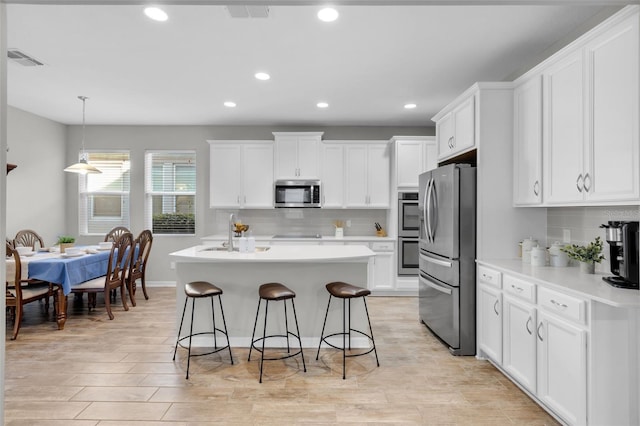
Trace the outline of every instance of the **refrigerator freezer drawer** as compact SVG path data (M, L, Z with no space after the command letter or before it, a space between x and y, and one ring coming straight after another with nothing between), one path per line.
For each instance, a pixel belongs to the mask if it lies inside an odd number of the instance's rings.
M441 281L455 287L459 287L460 283L460 261L456 260L439 257L432 255L421 250L419 257L419 266L421 271L437 280Z
M419 277L419 307L421 320L442 340L453 349L459 348L460 342L459 288L449 286L445 284L437 282L426 277L421 274Z

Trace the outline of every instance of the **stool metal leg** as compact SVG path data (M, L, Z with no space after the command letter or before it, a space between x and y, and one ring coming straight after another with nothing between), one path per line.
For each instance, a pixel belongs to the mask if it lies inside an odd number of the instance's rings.
M295 306L293 299L291 299L291 302L293 310L295 323L296 327L297 335L299 341L301 357L302 357L303 365L304 372L306 372L306 365L302 348L301 335L300 333L298 324L296 311ZM286 300L285 302L285 307L286 305Z
M267 300L266 299L265 307L265 311L264 326L263 330L262 349L261 355L260 370L260 376L259 383L262 383L263 368L264 358L265 345L266 337L267 316L268 310L268 305L269 301Z
M186 379L190 378L189 377L190 360L191 356L191 348L192 344L193 328L194 317L195 307L195 298L193 298L192 301L192 307L191 320L190 331L189 340L188 355L187 366Z
M214 345L214 349L217 349L217 341L216 330L215 317L214 302L212 297L210 298L211 304L212 319L213 331Z
M254 326L251 340L250 349L248 357L248 361L250 361L251 354L253 347L254 341L258 318L261 302L262 299L259 299Z
M223 322L224 329L227 340L227 344L232 365L234 364L229 338L228 331L225 318L222 304L220 295L218 295L221 314Z
M363 300L366 314L370 331L371 339L373 347L373 349L376 359L377 366L379 367L379 362L374 338L369 315L365 297L363 297Z
M342 311L343 315L343 344L342 348L343 356L343 380L346 379L346 328L345 330L346 324L346 312L345 307L346 303L346 299L343 299L343 307Z
M188 298L185 298L185 302L183 307L183 311L180 325L176 341L176 344L174 350L173 360L175 361L176 354L179 341L180 341L180 336L183 324L184 318L185 312L186 314L186 309Z
M330 305L331 301L331 295L330 293L328 302L324 320L322 329L321 334L321 336L317 353L316 358L317 361L319 357L319 353L324 337L324 333Z
M348 308L347 319L348 323L347 324L348 328L348 332L349 350L351 350L351 303L351 299L348 299Z
M287 311L286 300L287 299L283 300L284 307L285 325L285 332L287 344L287 353L290 353L289 333L288 324L288 318Z

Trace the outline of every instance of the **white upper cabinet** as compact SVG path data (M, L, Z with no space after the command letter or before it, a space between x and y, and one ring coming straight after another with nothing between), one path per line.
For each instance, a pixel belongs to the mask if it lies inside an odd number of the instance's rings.
M541 76L537 75L516 87L514 91L514 205L536 205L542 203L542 89Z
M640 199L639 156L639 83L640 37L638 16L635 15L601 35L586 46L587 75L589 76L587 91L589 104L588 127L590 146L586 153L585 168L591 179L585 182L587 199L594 201L613 201L636 200Z
M636 203L640 201L640 156L639 123L640 35L637 10L633 14L606 24L588 34L580 46L558 54L543 71L543 167L544 171L543 188L543 201L545 205L602 205Z
M470 150L475 147L475 96L471 95L461 101L450 110L439 113L434 119L436 122L436 134L438 149L438 162Z
M396 187L399 189L413 189L418 188L418 176L422 173L437 167L437 145L434 137L430 136L395 136L391 140L395 148L395 169Z
M273 208L273 141L210 141L210 208Z
M276 150L275 151L275 179L303 179L307 178L316 179L320 178L319 152L320 142L323 132L305 132L301 133L279 132L274 132Z
M344 143L327 143L326 141L321 143L321 173L322 195L322 204L324 208L344 208L345 176Z
M545 170L543 185L545 201L549 204L564 203L583 200L583 188L585 179L584 160L585 143L583 123L584 109L582 53L578 51L553 65L544 72L544 107L545 115L544 126L545 130L543 147Z
M386 142L371 141L367 143L350 143L345 145L345 207L352 208L389 208L390 204L390 159L388 146Z

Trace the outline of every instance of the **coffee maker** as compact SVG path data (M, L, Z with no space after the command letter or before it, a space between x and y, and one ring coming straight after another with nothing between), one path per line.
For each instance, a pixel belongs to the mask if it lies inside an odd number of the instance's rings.
M610 261L611 271L615 276L603 277L603 280L616 287L634 289L639 289L639 221L609 221L607 225L601 225L601 228L606 228L606 239L610 246Z

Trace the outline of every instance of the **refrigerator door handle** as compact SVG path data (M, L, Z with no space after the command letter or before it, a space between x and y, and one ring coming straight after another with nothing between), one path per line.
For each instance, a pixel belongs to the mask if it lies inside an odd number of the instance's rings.
M432 242L431 231L431 200L430 202L432 191L431 193L432 183L432 179L430 178L427 183L427 186L425 190L426 195L425 196L424 208L425 216L425 229L428 242Z
M424 260L424 261L432 263L436 265L445 267L450 268L452 267L452 262L450 262L442 260L429 257L423 254L420 254L420 259Z
M452 294L452 290L446 287L439 285L435 283L430 280L425 279L424 277L420 276L420 280L422 281L428 286L440 292L450 295Z
M433 208L433 223L430 223L431 227L431 235L432 241L435 241L435 237L436 231L438 224L438 195L436 191L435 180L434 178L432 181L431 201Z

